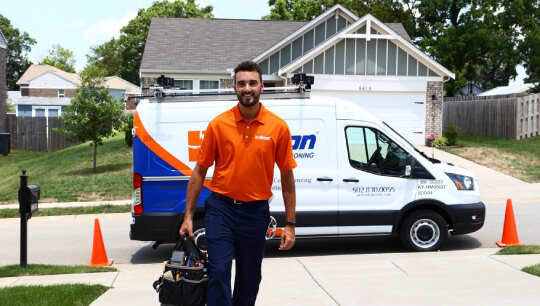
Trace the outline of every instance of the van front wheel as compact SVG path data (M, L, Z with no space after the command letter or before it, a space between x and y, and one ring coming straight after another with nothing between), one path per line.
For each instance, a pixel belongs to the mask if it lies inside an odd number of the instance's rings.
M448 229L445 220L436 212L429 210L419 210L406 217L401 228L400 233L401 241L406 248L412 251L434 251L439 249L445 243L448 236Z

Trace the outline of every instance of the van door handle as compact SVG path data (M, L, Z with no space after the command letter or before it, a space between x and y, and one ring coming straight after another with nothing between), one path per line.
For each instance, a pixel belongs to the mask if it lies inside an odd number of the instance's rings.
M333 181L333 179L326 176L325 177L319 178L317 178L317 181L329 182Z
M350 178L348 179L343 179L344 182L351 183L356 183L360 181L358 179Z

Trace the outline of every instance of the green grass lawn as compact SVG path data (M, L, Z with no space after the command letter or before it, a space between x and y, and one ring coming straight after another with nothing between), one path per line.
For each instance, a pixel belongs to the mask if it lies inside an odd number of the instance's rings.
M75 215L89 214L112 213L123 213L131 211L131 205L96 205L98 206L74 207L58 207L43 209L40 208L37 213L33 213L32 217L45 216ZM2 209L2 206L0 204L0 219L5 218L20 218L19 209Z
M129 199L131 195L132 173L132 149L125 144L123 132L119 132L116 136L106 139L103 146L98 146L97 165L97 173L92 175L93 157L93 147L87 143L50 153L42 152L12 151L8 156L0 156L0 203L18 203L18 190L20 186L20 177L23 169L27 169L28 184L35 184L40 186L41 198L40 202L61 202L107 200Z
M528 182L540 182L540 136L519 140L496 139L466 135L460 135L458 142L463 147L457 148L441 148L445 151L462 157L477 163Z
M495 255L512 255L535 254L540 254L540 246L534 245L526 245L522 246L512 246L503 248L498 251ZM522 271L540 277L540 263L523 268Z
M67 284L65 285L39 286L21 286L0 288L0 305L8 305L12 306L21 305L45 305L58 306L89 305L110 288L102 285Z
M21 267L18 265L0 266L0 277L16 277L20 276L41 275L65 274L82 273L112 272L119 271L113 267L91 267L79 265L74 266L52 265L34 264L30 264L25 267Z

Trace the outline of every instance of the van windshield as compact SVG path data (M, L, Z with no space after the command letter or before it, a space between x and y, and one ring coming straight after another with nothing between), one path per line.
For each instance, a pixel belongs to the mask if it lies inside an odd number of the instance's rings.
M411 143L404 137L385 122L383 120L383 124L391 130L403 140L411 146L416 152L420 153L423 157L427 159L433 163L440 163L440 161L436 159L428 157L424 152L419 150Z

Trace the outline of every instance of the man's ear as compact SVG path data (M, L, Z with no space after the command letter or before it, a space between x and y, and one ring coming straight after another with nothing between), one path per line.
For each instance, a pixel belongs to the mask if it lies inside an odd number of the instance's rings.
M264 89L264 81L261 81L261 93Z

